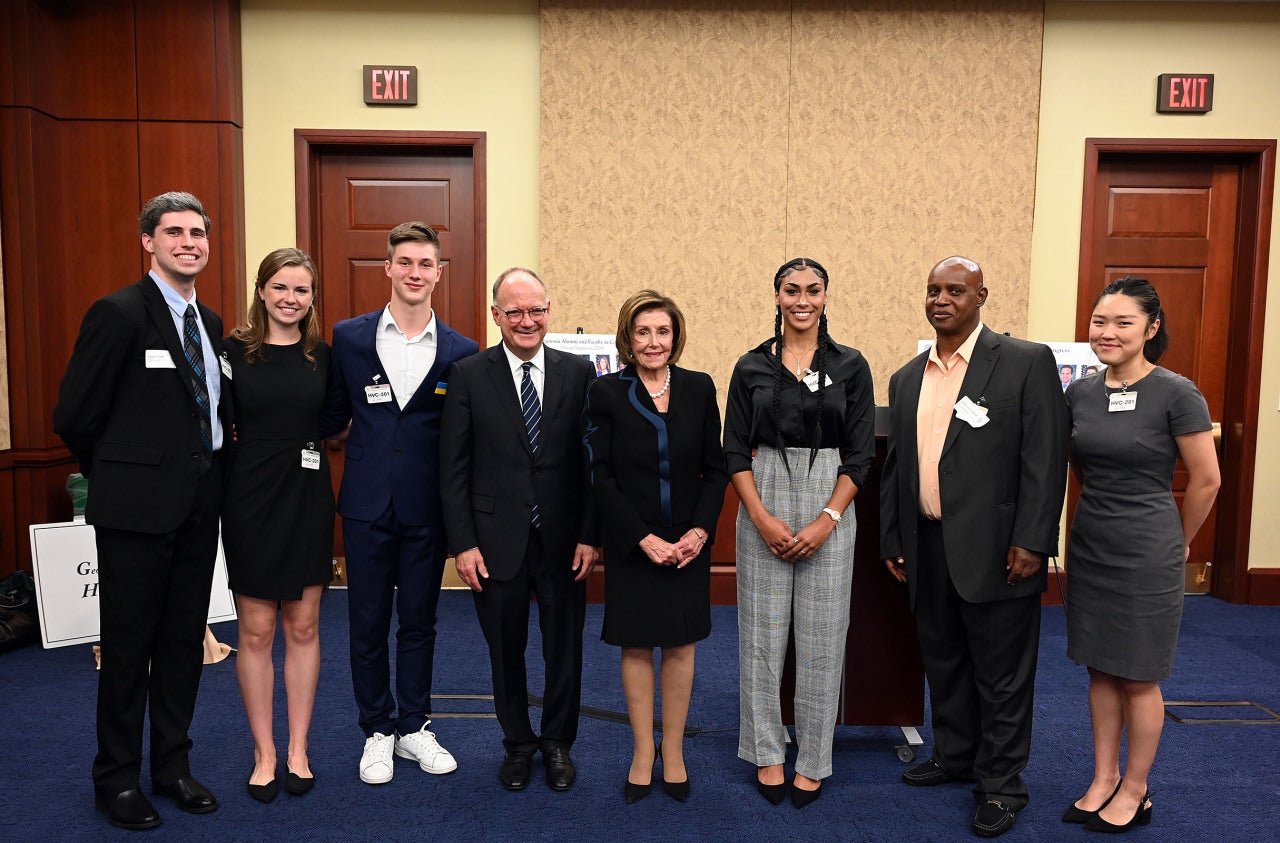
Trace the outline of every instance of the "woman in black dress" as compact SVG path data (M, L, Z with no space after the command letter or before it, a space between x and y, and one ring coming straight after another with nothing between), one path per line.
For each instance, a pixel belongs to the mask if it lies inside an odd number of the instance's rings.
M270 802L278 792L277 761L272 729L274 676L272 649L278 610L282 616L286 650L284 671L290 730L285 786L293 794L306 793L314 784L307 753L307 739L319 672L318 610L322 588L331 579L334 506L328 462L321 451L318 421L325 398L331 351L322 340L314 307L317 275L313 261L300 250L285 247L267 254L260 266L246 324L235 329L225 343L225 357L231 368L236 427L222 518L223 540L231 590L236 594L239 625L237 673L255 746L255 763L247 788L258 801Z
M1066 606L1069 657L1087 667L1095 763L1094 779L1086 793L1066 810L1062 820L1096 831L1116 832L1150 822L1152 809L1147 787L1165 716L1159 681L1170 676L1182 610L1186 561L1192 540L1209 513L1221 480L1206 401L1191 381L1156 364L1170 342L1158 294L1145 279L1124 276L1107 286L1094 304L1088 340L1106 371L1072 383L1065 393L1072 420L1071 467L1082 489L1068 541ZM1189 474L1180 512L1170 490L1177 457L1181 457ZM1127 763L1123 780L1120 771L1121 739L1128 733Z
M597 378L589 388L585 411L585 439L604 530L605 558L605 613L602 640L622 648L621 675L634 741L633 759L623 790L628 804L649 794L658 753L653 732L655 682L652 651L659 648L664 740L661 747L664 791L681 802L689 797L689 785L682 746L692 687L696 643L710 634L710 550L728 479L720 440L720 418L713 381L707 374L675 367L685 343L684 317L674 301L650 289L631 296L620 309L616 343L623 370Z

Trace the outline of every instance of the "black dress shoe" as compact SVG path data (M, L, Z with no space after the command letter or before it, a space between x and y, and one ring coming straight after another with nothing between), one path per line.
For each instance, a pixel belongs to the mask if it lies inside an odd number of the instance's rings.
M930 759L903 772L902 779L905 783L915 786L933 786L952 781L952 777L946 772L936 760Z
M185 812L193 814L201 814L210 812L216 809L219 803L215 796L203 785L191 776L187 776L178 779L174 782L166 785L157 784L153 787L157 794L171 798L179 809Z
M990 838L999 836L1013 827L1016 819L1016 812L999 800L987 799L978 807L972 822L972 829L977 835Z
M1080 824L1088 823L1089 819L1095 816L1108 805L1118 792L1124 780L1120 780L1112 794L1095 810L1087 811L1078 807L1073 803L1067 808L1062 817L1063 823Z
M557 746L553 746L543 750L543 759L547 784L553 791L562 792L571 788L576 779L576 769L566 748Z
M815 790L807 790L797 787L793 781L790 786L790 794L793 806L798 809L803 808L815 801L820 797L822 790L822 785L821 781Z
M780 804L786 797L788 789L786 783L782 783L771 785L763 783L757 778L756 783L756 787L759 793L768 801L774 805Z
M1126 832L1136 826L1145 826L1151 822L1152 814L1152 804L1150 800L1151 795L1148 791L1143 798L1133 816L1128 822L1122 825L1113 824L1101 818L1100 814L1096 814L1085 823L1084 827L1087 831L1117 834Z
M500 768L499 777L504 788L513 791L523 790L529 783L531 775L532 754L527 752L508 751Z
M114 795L95 794L95 808L105 814L111 825L128 830L145 830L161 825L161 817L156 809L139 788L135 787Z
M292 795L303 795L309 792L315 786L315 776L308 777L304 778L287 769L285 781L285 790Z

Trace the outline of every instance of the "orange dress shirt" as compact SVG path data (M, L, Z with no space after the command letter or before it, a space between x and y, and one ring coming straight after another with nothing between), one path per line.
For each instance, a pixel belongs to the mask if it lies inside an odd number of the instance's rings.
M977 326L945 363L938 356L936 339L931 348L923 376L917 412L917 451L919 474L919 497L920 513L932 520L941 520L942 508L940 500L938 464L947 432L968 364L983 326L980 321Z

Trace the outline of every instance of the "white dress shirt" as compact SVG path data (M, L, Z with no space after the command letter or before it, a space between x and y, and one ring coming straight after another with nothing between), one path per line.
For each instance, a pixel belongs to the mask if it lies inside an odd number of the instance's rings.
M375 342L377 354L392 387L393 393L400 408L406 407L434 364L437 350L437 322L433 311L430 319L423 331L413 337L406 336L397 325L388 305L384 309L379 321Z
M540 407L543 403L545 371L545 347L540 344L533 358L529 362L533 364L530 370L530 377L538 396ZM517 357L504 343L503 348L511 371L517 398L517 403L520 403L520 388L523 378L523 365L524 361Z
M221 390L221 368L197 306L196 311L196 321L201 339L201 347L204 365L206 390L209 394L212 450L219 451L223 445L223 432L219 414L219 409ZM177 333L180 347L184 346L185 338L184 318L187 305L196 306L196 296L194 288L189 302L183 299L180 293L163 281L153 271L148 273L159 289L171 313Z

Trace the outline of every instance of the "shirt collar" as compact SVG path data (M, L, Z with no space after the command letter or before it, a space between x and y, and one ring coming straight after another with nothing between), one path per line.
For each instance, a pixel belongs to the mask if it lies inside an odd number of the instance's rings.
M384 307L380 317L378 327L379 334L393 328L398 333L403 334L396 322L390 310L390 303ZM407 337L407 342L412 342L426 338L434 339L436 331L436 317L432 309L431 318L421 333L414 337Z
M513 375L521 370L524 361L519 358L503 343L502 348L509 366ZM540 344L535 354L530 361L533 365L533 369L543 372L545 372L545 344Z
M188 304L195 306L197 300L195 291L193 286L190 302L186 300L175 289L166 283L153 271L149 271L149 275L156 285L169 308L180 317L184 316Z
M980 320L974 329L952 356L958 355L968 364L972 356L978 338L983 328L983 324ZM937 365L945 371L949 366L944 364L939 357L937 351L937 343L936 338L929 349L929 361Z

